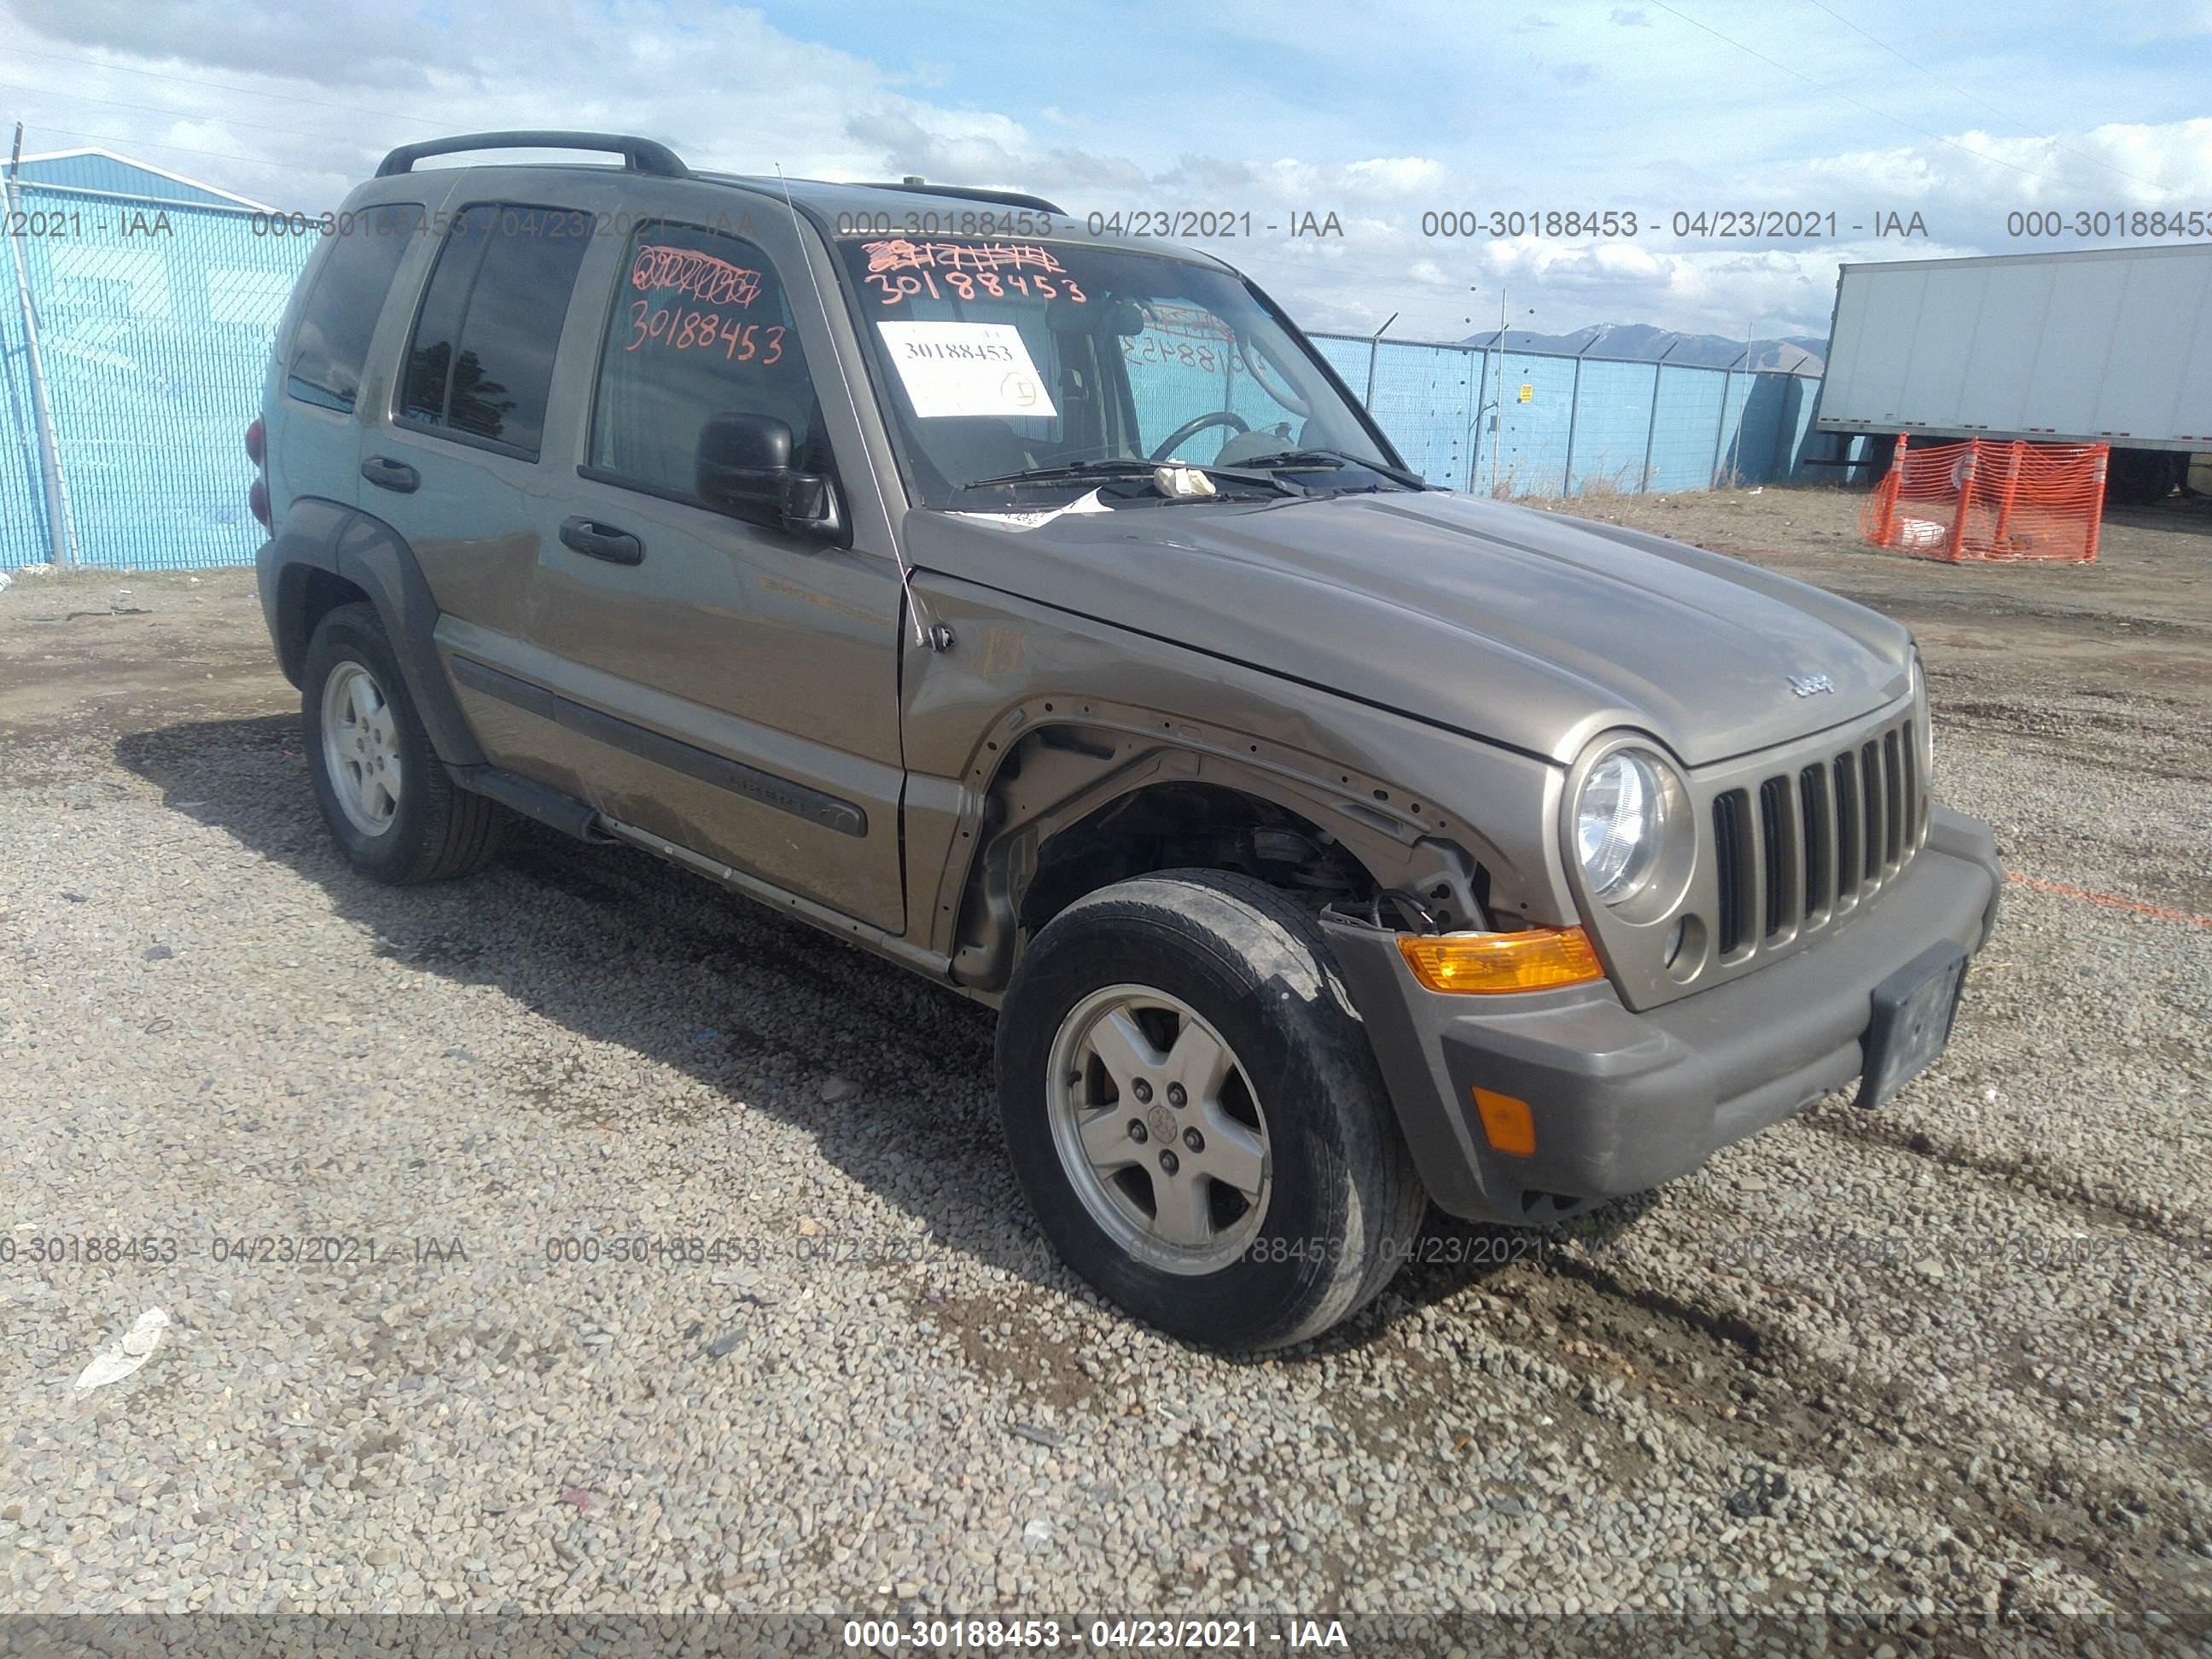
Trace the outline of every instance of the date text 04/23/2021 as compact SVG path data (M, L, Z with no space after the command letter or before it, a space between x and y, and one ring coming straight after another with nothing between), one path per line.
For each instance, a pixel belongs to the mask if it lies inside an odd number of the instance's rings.
M950 1652L1048 1651L1066 1648L1140 1651L1349 1650L1352 1644L1340 1620L1286 1615L1259 1619L1109 1617L1075 1620L1048 1618L858 1618L846 1620L841 1634L848 1650L890 1653L909 1650Z
M465 1264L472 1259L467 1245L458 1235L446 1237L345 1233L251 1234L226 1231L201 1235L66 1233L37 1230L0 1236L0 1267L116 1268L160 1267L202 1260L222 1266L313 1268L350 1265L440 1267Z

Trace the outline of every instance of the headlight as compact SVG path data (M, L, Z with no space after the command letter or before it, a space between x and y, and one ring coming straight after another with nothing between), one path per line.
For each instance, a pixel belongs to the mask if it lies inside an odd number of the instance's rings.
M1632 750L1620 750L1607 757L1590 769L1581 787L1576 806L1575 842L1584 877L1594 896L1610 904L1622 903L1649 881L1664 841L1666 792L1654 762Z

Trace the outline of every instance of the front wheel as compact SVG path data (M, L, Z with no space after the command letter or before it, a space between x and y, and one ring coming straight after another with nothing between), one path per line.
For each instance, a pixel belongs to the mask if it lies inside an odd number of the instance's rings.
M1146 1322L1186 1340L1231 1351L1276 1347L1316 1336L1371 1300L1407 1256L1426 1202L1366 1038L1312 918L1278 890L1243 877L1189 870L1127 880L1080 899L1048 925L1026 952L1003 1008L997 1048L1000 1111L1011 1157L1032 1210L1063 1258L1105 1296Z

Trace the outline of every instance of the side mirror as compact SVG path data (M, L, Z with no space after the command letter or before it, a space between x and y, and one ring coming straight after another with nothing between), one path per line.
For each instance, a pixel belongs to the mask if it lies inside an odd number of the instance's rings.
M710 417L702 430L696 451L696 489L701 497L717 505L733 507L774 508L781 503L782 481L790 472L793 434L787 422L771 416L749 413L723 413Z
M824 540L842 536L843 526L835 486L829 477L792 471L793 437L789 423L774 416L748 412L727 412L711 416L702 428L696 451L696 488L701 499L744 517Z

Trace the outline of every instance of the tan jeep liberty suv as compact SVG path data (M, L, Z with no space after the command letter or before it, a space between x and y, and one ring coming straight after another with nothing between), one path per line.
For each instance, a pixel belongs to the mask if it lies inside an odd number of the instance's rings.
M1100 235L1036 197L926 185L857 185L696 173L652 140L586 132L479 134L395 150L337 215L283 321L254 429L261 594L279 661L299 687L315 798L354 866L394 884L460 875L488 859L507 813L659 854L996 1008L1002 1128L1036 1222L1074 1269L1129 1311L1189 1340L1249 1349L1310 1338L1372 1298L1407 1256L1430 1203L1463 1218L1540 1225L1662 1181L1852 1081L1875 1108L1940 1053L2001 886L1988 829L1933 805L1925 682L1908 631L1854 603L1698 548L1426 486L1278 306L1210 255ZM432 155L524 149L593 152L592 161L416 167Z

